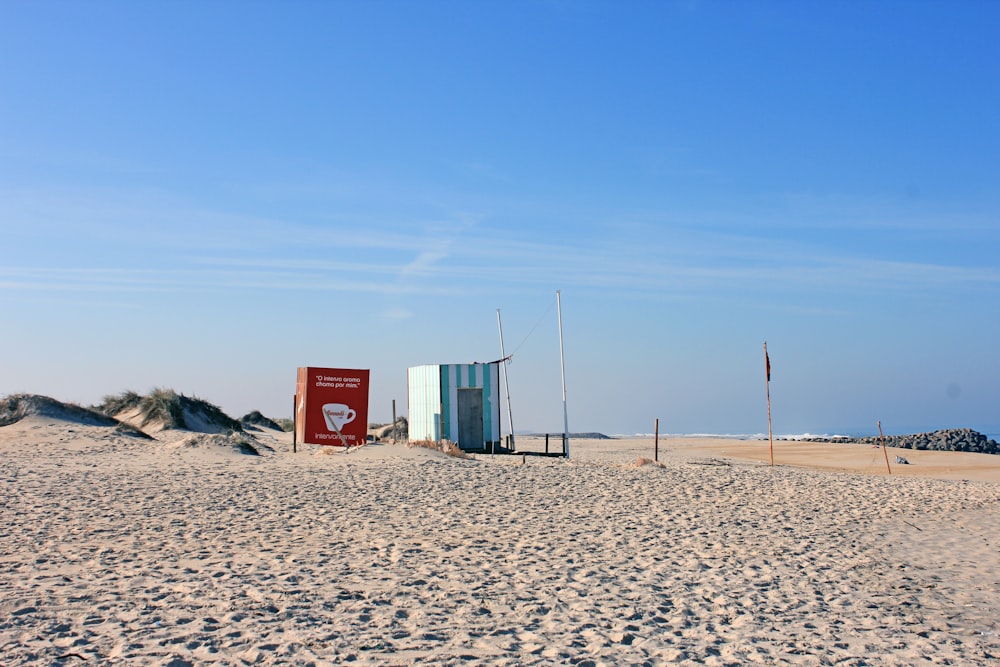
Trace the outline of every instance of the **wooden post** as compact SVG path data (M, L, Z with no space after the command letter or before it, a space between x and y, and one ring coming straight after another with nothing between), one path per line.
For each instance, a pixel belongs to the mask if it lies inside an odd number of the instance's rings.
M548 454L549 452L549 435L547 432L545 435L545 453Z
M654 461L658 462L658 428L659 420L657 417L655 420L654 451Z
M886 450L884 437L882 432L880 419L878 421L878 427L881 444L885 459L888 474L892 475L891 474L891 469L889 464L888 455Z
M392 401L392 407L393 419L392 426L393 444L397 444L397 435L396 424L397 420L396 407L396 402L394 398Z
M297 453L297 395L293 395L293 430L292 428L293 436L293 453Z
M773 437L771 417L771 408L769 392L770 366L769 357L767 351L767 346L765 340L764 345L766 373L767 414L768 418L769 446L770 458L770 466L773 466L774 461L773 452Z

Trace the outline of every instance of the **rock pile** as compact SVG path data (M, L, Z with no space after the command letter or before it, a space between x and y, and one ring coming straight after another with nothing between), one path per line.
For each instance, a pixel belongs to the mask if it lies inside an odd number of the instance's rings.
M919 450L952 451L996 454L1000 454L1000 444L977 431L967 428L947 429L930 432L906 435L886 436L884 440L886 446ZM882 443L878 436L858 438L838 437L831 438L810 437L804 440L815 442L847 443L851 442L875 445Z
M1000 454L1000 446L997 442L974 430L967 428L948 429L925 433L885 437L885 446L923 450L972 452L978 453ZM878 436L874 436L855 440L855 441L870 444L877 444L881 442Z

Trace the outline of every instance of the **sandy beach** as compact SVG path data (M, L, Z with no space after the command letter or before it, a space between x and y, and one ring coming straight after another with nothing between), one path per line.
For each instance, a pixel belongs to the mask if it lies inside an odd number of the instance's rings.
M660 465L635 465L640 457L653 458L653 440L574 440L571 460L513 456L458 458L401 444L373 444L351 452L308 446L293 455L289 434L260 430L261 457L243 454L223 437L164 430L151 442L99 427L34 416L0 429L0 484L3 490L3 548L0 557L0 663L7 665L566 665L1000 665L1000 456L902 450L911 463L886 473L882 451L865 446L775 442L776 466L768 466L768 442L669 438L660 441ZM539 449L539 442L523 439L522 448Z

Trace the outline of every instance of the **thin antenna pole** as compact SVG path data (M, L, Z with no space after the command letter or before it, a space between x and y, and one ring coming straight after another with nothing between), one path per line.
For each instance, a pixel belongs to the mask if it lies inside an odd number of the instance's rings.
M500 309L497 309L498 324L501 352L501 370L503 375L506 398L508 409L508 418L510 437L510 450L516 450L512 417L511 404L509 390L508 377L506 368L507 364L507 359L505 354Z
M770 369L769 357L767 351L766 341L764 341L765 362L766 370L766 383L767 405L768 427L769 437L770 465L773 467L774 460L773 455L773 438L771 416L771 405L769 393Z
M559 330L560 352L562 379L562 394L564 418L564 454L568 460L570 456L568 418L566 395L566 384L564 354L563 335L563 328L561 308L561 295L559 290L556 291Z

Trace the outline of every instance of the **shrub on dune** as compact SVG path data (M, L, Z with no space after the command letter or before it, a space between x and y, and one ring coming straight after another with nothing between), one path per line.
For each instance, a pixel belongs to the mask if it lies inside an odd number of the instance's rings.
M184 396L169 388L156 388L147 395L142 396L132 391L128 391L118 396L106 396L100 410L110 416L126 417L130 421L138 424L140 428L153 424L158 425L163 429L178 429L205 430L206 425L210 425L211 432L218 429L242 432L243 428L240 422L228 416L218 407L202 399Z

